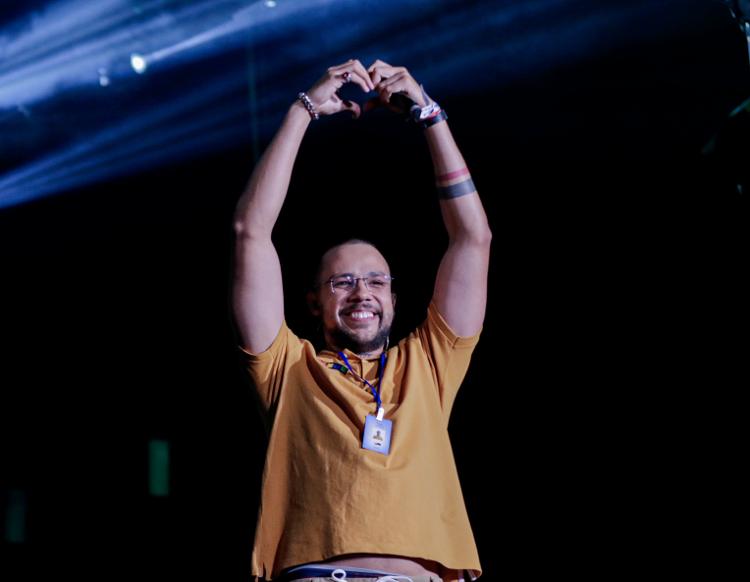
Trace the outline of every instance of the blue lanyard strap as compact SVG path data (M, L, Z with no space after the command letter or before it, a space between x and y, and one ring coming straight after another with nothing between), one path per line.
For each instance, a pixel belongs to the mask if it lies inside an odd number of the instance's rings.
M382 385L382 381L386 360L385 350L381 353L379 367L377 388L374 386L364 378L358 375L354 370L345 354L341 350L338 354L352 373L354 375L364 382L371 390L375 397L378 409L382 408L382 404L379 392Z

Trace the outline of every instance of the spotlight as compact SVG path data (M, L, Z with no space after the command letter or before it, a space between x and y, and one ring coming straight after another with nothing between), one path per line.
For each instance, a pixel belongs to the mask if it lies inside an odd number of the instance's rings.
M275 0L266 0L265 3L266 6L270 8L276 7L277 3Z
M131 65L136 73L141 74L145 72L147 68L147 62L145 58L141 55L137 53L132 53L130 59Z
M106 68L101 68L98 70L99 78L99 82L100 86L105 87L109 86L110 82L110 79Z

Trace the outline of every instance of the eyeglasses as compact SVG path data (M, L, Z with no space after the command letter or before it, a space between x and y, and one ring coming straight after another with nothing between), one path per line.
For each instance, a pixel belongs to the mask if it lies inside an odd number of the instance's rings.
M363 277L355 277L351 274L335 275L323 283L329 283L332 293L341 292L348 293L354 290L360 280L364 281L366 288L371 291L382 291L388 289L394 278L386 274L374 274Z

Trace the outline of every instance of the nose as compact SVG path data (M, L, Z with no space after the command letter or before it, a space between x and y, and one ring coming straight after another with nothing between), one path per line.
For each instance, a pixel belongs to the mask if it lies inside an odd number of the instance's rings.
M350 297L359 297L365 295L369 295L370 293L369 287L367 286L365 278L356 278L354 287L350 293Z

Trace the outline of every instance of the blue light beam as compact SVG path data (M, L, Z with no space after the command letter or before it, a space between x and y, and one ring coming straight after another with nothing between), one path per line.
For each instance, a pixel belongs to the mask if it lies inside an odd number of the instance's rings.
M78 27L75 47L59 43L40 49L40 40L58 38L38 25L23 32L17 25L10 40L4 32L1 50L10 50L22 67L0 66L0 132L3 121L2 106L19 104L27 112L22 97L42 99L54 96L60 87L86 79L103 86L133 75L130 56L137 53L154 73L178 63L200 64L201 59L250 43L273 48L258 54L257 79L262 88L256 112L268 133L303 84L314 82L326 67L356 56L366 64L378 57L395 64L406 64L436 99L503 85L519 77L537 74L620 44L652 39L663 33L664 15L678 9L679 0L654 3L644 0L619 1L603 4L571 0L532 0L502 3L407 0L396 5L380 0L325 0L281 2L272 10L262 2L193 2L187 7L180 5L165 13L167 2L147 4L137 19L126 1L104 0L109 10L108 25L88 21L93 13L101 17L106 11L82 6L83 0L70 0L53 5L71 8L69 24L56 23L56 34L75 23ZM0 208L226 146L248 140L250 123L244 104L235 102L245 83L244 71L230 70L197 76L197 70L191 69L189 86L144 110L136 105L120 119L108 116L106 128L77 138L73 143L0 176ZM52 9L37 19L38 24L64 12ZM84 75L84 69L96 62L97 66Z

